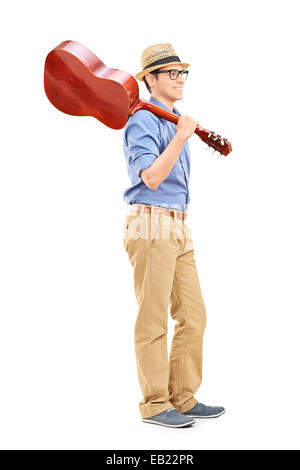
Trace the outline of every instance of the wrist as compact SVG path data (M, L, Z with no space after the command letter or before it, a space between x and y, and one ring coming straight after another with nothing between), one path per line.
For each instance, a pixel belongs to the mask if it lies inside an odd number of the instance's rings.
M176 135L177 139L183 142L184 144L185 142L188 138L187 136L180 131L177 131Z

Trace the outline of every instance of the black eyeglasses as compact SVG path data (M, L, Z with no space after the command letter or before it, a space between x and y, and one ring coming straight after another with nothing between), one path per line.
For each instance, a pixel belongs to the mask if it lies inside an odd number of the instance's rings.
M180 70L174 69L170 69L168 70L156 70L150 73L153 73L151 74L165 73L169 73L169 75L170 79L174 80L178 79L180 73L184 78L186 81L189 71L187 70Z

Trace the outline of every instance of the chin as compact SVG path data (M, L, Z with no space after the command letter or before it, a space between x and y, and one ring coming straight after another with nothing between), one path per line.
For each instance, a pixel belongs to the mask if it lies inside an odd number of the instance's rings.
M183 93L183 91L174 91L172 90L171 94L174 98L177 97L182 97Z

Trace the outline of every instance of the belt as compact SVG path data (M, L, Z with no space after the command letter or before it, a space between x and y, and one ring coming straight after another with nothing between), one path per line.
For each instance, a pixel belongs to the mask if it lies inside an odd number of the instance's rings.
M185 220L187 216L187 212L180 212L172 210L167 209L162 207L154 206L152 210L156 213L160 213L174 217L176 212L178 218L182 219L180 220ZM144 208L144 212L146 212L150 213L151 211L151 206L149 206L145 205ZM143 209L141 208L137 208L134 210L138 213Z

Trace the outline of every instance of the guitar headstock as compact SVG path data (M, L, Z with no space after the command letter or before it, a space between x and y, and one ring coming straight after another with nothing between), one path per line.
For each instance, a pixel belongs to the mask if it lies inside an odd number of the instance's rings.
M222 155L226 156L232 151L232 147L230 142L225 138L221 137L221 135L214 133L216 132L206 130L206 129L201 128L201 136L200 133L198 134L205 143L207 143L208 147L209 148L213 148L215 152L219 152L221 157Z

